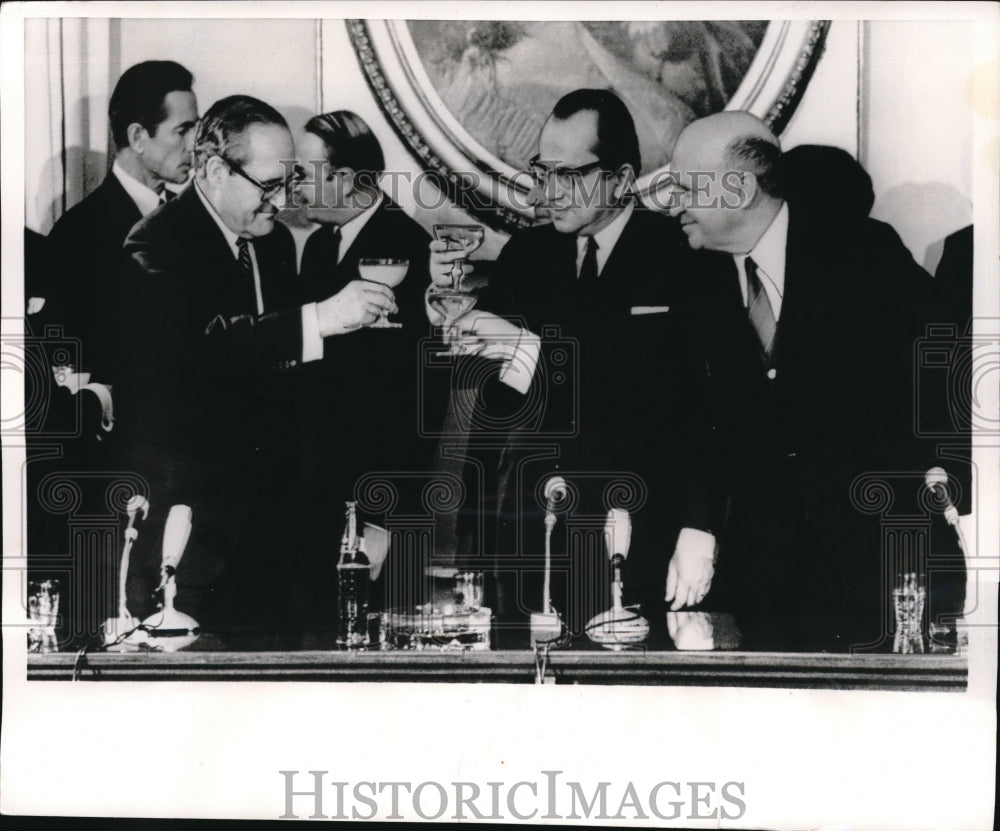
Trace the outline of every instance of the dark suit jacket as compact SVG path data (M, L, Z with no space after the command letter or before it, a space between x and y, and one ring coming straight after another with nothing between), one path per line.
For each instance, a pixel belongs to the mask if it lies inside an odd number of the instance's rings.
M130 230L142 217L138 208L113 174L109 173L97 189L61 217L49 234L52 277L44 311L47 321L63 325L65 334L81 341L80 365L94 372L94 381L108 381L108 363L115 344L110 342L116 298L114 273L119 263L123 243Z
M327 340L324 361L306 367L298 379L297 404L301 458L308 494L319 514L342 513L342 501L352 497L358 478L372 471L395 472L426 470L433 464L434 444L420 436L418 405L442 406L422 394L420 364L420 340L430 333L422 296L430 281L428 272L429 234L386 195L338 263L326 261L318 252L316 232L307 239L302 258L300 288L302 301L318 301L341 291L349 282L360 279L358 264L361 258L408 258L410 266L402 283L393 289L400 312L391 318L404 324L402 328L376 329L366 328ZM429 398L442 399L443 392Z
M718 254L701 281L703 319L696 329L704 334L712 404L718 477L730 499L721 505L712 524L722 532L714 596L759 629L765 643L794 634L836 649L880 638L884 603L888 603L878 511L865 511L865 496L851 490L856 477L867 472L917 475L931 463L931 448L914 434L914 349L932 315L930 282L889 225L865 218L835 229L790 203L784 296L771 360L764 360L744 306L732 257ZM902 489L895 479L897 509L917 501L918 479Z
M122 303L115 393L118 412L118 442L121 468L140 474L150 486L150 528L161 529L170 505L189 504L194 510L194 526L184 563L178 571L178 607L198 616L226 562L239 550L244 573L253 569L256 588L265 586L259 568L273 575L290 570L288 557L295 552L295 472L291 460L290 378L302 358L301 309L288 305L294 293L295 249L290 232L280 223L270 235L253 240L260 274L265 313L258 316L252 282L247 280L221 231L192 187L138 224L125 242L120 292ZM157 575L158 550L150 563L135 562L136 573ZM133 603L147 603L148 591L129 591ZM267 609L288 605L271 597ZM280 525L288 532L281 540Z
M119 355L121 377L117 390L122 439L154 446L178 465L173 501L182 501L195 491L200 471L212 459L256 447L273 434L275 402L271 400L275 373L291 369L300 362L302 350L301 311L289 307L294 292L295 254L292 236L280 223L269 236L253 240L260 272L265 314L257 316L253 286L247 282L225 239L191 187L136 227L125 243L122 294L125 301L120 322L126 334Z
M624 508L632 512L633 538L626 591L633 597L662 600L666 567L680 526L704 527L703 497L695 471L699 404L699 362L691 349L685 322L690 254L676 221L664 215L636 208L593 287L582 284L576 274L576 236L561 234L547 225L514 234L501 253L494 275L478 306L517 321L542 338L542 357L526 396L493 379L482 386L479 407L485 418L473 425L471 441L494 441L497 433L508 435L508 447L499 462L501 516L497 547L506 554L536 558L542 551L541 515L543 508L535 489L547 475L559 470L581 495L569 522L597 524L598 531L610 506ZM597 562L570 565L576 584L600 586L593 611L607 607L603 542L597 542ZM555 453L525 462L547 446Z

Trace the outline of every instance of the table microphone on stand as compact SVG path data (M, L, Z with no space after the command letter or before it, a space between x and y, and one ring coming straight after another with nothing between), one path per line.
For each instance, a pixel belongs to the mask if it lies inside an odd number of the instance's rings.
M644 641L649 633L649 622L634 609L622 607L622 585L621 570L628 555L631 537L631 522L628 511L613 509L608 512L604 533L606 546L613 573L612 592L612 608L594 617L587 625L586 632L591 640L612 649L621 649L628 645Z
M192 528L192 509L185 505L172 505L166 521L162 548L161 581L158 590L163 592L163 607L142 622L142 627L148 634L150 643L168 652L176 651L194 642L200 635L200 626L191 616L174 608L176 592L175 573L184 553Z
M924 481L926 486L934 495L942 509L943 515L948 524L952 526L958 539L960 547L964 557L968 558L969 554L964 536L960 524L958 511L952 502L948 488L949 477L946 471L940 467L933 467L926 472Z
M551 538L556 522L556 508L567 498L568 490L566 481L560 476L554 476L548 480L543 491L546 501L545 528L545 557L543 583L543 608L541 612L533 612L530 616L530 633L532 644L543 644L558 640L562 634L562 624L558 614L552 607L551 598Z
M137 626L137 621L128 610L126 589L130 560L130 553L138 535L138 530L135 526L137 515L141 514L143 521L148 517L150 505L146 497L136 494L128 502L126 508L128 523L124 533L124 542L119 572L119 597L117 618L107 618L102 627L104 644L107 651L126 651L134 648L133 644L126 643L124 639L119 641L122 635L130 632Z

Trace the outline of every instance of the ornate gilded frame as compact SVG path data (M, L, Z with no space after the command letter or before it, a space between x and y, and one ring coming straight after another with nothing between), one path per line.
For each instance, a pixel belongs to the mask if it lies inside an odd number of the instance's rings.
M347 31L365 77L382 110L404 144L451 199L496 229L511 230L532 224L531 212L525 209L528 181L514 168L486 152L452 116L434 90L422 66L405 20L347 20ZM725 108L747 110L761 117L779 134L786 126L802 96L824 49L830 21L770 21L757 54L738 89ZM637 185L644 196L662 180L663 168L640 176Z

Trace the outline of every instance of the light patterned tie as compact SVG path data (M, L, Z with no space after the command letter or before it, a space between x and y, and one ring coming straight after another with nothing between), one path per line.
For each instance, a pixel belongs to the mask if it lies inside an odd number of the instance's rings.
M745 261L745 269L747 277L748 301L748 314L761 344L765 357L770 358L776 329L776 319L771 304L758 275L758 267L751 257L747 257Z
M241 237L237 239L237 244L239 253L238 258L238 263L243 274L244 278L244 283L253 298L256 305L256 295L253 268L249 246L249 240Z

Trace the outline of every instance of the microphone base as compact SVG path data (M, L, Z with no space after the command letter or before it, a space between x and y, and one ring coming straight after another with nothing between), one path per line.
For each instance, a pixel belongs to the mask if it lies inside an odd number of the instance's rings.
M127 638L126 642L168 652L175 652L192 644L201 636L200 627L197 621L189 615L169 606L142 621L142 629Z
M137 632L131 632L140 624L137 619L129 615L106 619L103 623L101 629L104 651L111 652L133 652L138 650L139 646L133 639ZM117 640L127 633L132 633L120 641Z
M530 636L532 645L545 644L550 644L560 639L562 635L562 623L557 613L553 612L549 613L533 612L530 616Z
M594 617L588 624L585 631L590 640L614 651L618 651L646 640L649 634L650 628L648 621L635 611L619 607L615 607Z

